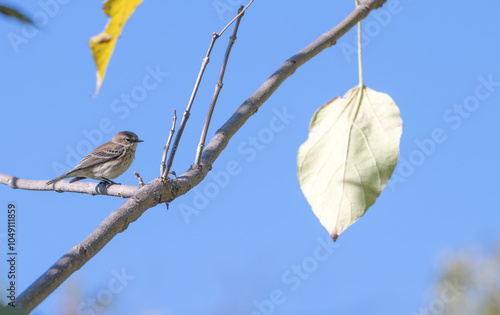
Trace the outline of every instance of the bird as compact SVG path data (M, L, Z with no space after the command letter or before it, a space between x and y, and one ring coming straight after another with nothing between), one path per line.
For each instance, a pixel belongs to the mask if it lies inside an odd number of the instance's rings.
M120 131L110 141L98 147L85 157L70 171L47 182L46 185L50 185L65 178L75 177L69 182L72 183L87 178L98 180L109 185L118 184L111 180L120 176L130 167L135 157L135 153L138 143L142 142L135 133L128 131Z

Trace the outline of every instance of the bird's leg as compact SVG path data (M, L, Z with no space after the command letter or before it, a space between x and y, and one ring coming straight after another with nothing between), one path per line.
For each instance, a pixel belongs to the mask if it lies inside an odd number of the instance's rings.
M103 179L99 182L98 186L99 185L101 185L106 186L106 187L111 185L112 184L107 181Z

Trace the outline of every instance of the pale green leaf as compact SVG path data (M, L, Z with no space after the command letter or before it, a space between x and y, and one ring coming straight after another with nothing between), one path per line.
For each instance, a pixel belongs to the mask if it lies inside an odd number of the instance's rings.
M348 227L361 217L376 200L389 180L397 163L399 151L399 143L402 132L402 122L398 108L390 96L364 87L360 89L359 86L349 90L343 98L337 97L316 111L311 121L308 140L298 149L298 177L301 188L316 216L334 239Z

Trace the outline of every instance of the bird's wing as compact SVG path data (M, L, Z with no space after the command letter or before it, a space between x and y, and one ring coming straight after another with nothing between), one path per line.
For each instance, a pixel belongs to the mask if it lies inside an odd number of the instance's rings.
M107 143L102 145L93 151L81 160L78 164L72 171L79 170L95 166L103 163L109 161L116 159L122 156L125 152L125 147L123 146L111 143Z

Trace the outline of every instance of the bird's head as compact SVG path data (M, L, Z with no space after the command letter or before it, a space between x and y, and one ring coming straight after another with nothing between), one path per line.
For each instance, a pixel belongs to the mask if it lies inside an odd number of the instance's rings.
M137 148L137 143L142 142L135 133L128 131L123 131L118 133L112 138L111 142L123 145L129 147Z

